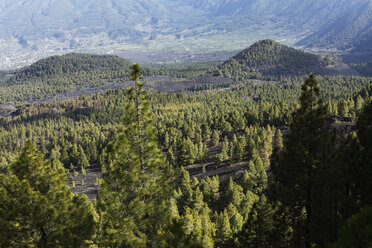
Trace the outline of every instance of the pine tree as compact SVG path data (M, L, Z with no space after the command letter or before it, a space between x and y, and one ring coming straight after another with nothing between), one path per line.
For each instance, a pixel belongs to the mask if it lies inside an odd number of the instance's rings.
M219 180L218 176L213 176L215 177L208 177L205 179L201 180L200 184L201 190L203 192L204 200L211 206L215 204L212 204L216 201L219 195Z
M190 139L188 137L187 139L183 139L183 140L177 159L179 164L182 165L189 165L194 163L195 162L196 154L196 150L194 145Z
M213 146L214 146L218 145L220 137L219 136L219 132L217 130L213 130L211 141Z
M227 137L228 136L225 136L223 141L221 145L221 151L220 153L216 155L218 162L221 162L228 158L229 154L228 156L229 148L229 143Z
M172 164L174 160L174 156L173 153L172 148L169 148L167 152L166 157L167 161Z
M361 95L358 95L355 106L355 110L358 111L362 109L365 102Z
M232 232L235 234L241 231L244 222L243 218L235 206L231 203L230 203L227 208L228 213L229 215L231 227Z
M142 79L140 66L133 64L130 80L135 81L135 87L127 90L129 100L125 106L125 111L120 132L117 140L113 142L107 147L105 157L103 161L103 175L98 197L99 201L98 205L101 218L101 235L99 241L102 246L151 247L158 246L165 238L165 230L169 223L169 202L172 192L169 186L172 169L168 166L162 153L158 147L157 141L156 130L152 122L152 117L146 92L143 88L143 83L136 80Z
M246 248L267 247L279 247L275 245L275 233L279 230L275 229L274 220L275 209L271 205L266 199L264 195L260 197L259 201L255 203L248 217L248 221L244 224L241 232L237 236L237 246ZM285 235L280 233L279 235Z
M1 173L6 174L8 171L8 163L4 157L1 157L0 160L0 175Z
M202 209L200 208L202 208L204 204L203 199L203 194L200 190L199 187L196 187L196 188L193 195L194 199L193 200L193 209L200 210Z
M332 157L334 145L332 136L328 130L325 119L327 113L326 108L321 99L317 81L315 79L314 75L310 75L302 87L302 93L300 99L301 107L293 114L293 118L290 124L290 133L286 138L283 150L279 155L278 159L272 164L272 179L274 180L273 187L275 193L273 193L284 206L289 208L293 217L297 243L294 246L302 246L302 242L306 248L311 248L315 242L324 246L324 239L331 239L328 230L324 230L325 224L321 222L323 214L322 196L324 195L324 185L328 169L332 164Z
M180 190L182 194L182 197L179 202L181 206L191 206L193 199L193 193L194 193L191 185L191 181L189 173L182 167L181 168L181 174L179 177L180 182L177 184L180 185Z
M232 232L230 224L230 222L227 210L225 209L224 211L219 214L217 221L217 235L223 243L223 241L226 241L232 237Z
M276 129L276 130L273 141L273 150L277 151L281 151L283 147L283 142L282 131L281 133L280 129Z
M243 189L242 187L233 181L231 177L230 176L225 192L224 190L225 196L225 202L227 203L231 203L238 207L239 207L242 201L244 196Z
M57 168L52 168L50 163L44 160L43 156L36 148L32 142L28 140L25 145L17 161L10 166L10 176L0 175L0 247L84 247L95 232L97 218L92 204L86 196L79 196L72 193L66 184L66 177L65 170L60 166Z
M90 166L89 162L83 149L79 144L79 155L77 159L77 166L81 168L85 168Z
M169 133L167 132L166 131L164 138L164 145L165 147L169 147L169 141L170 141L169 137Z

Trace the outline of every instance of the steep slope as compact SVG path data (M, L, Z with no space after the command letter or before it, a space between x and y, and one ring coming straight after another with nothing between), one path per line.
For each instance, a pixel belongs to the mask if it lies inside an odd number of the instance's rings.
M372 2L369 0L365 0L357 5L353 6L343 15L339 17L328 25L313 34L298 42L297 45L310 47L335 48L342 50L351 49L361 50L362 49L368 49L372 50Z
M348 67L337 57L329 55L317 55L297 50L281 44L272 40L263 40L257 42L231 58L212 72L216 75L222 75L237 80L243 80L251 78L260 78L266 76L277 76L296 75L312 73L325 74L357 74L356 72Z

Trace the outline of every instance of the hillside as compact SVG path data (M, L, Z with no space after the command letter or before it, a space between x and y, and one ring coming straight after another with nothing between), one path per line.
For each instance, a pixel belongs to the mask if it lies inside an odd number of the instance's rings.
M272 40L263 40L255 43L241 52L234 56L211 72L215 75L225 76L237 80L243 80L251 78L261 78L267 76L279 76L298 75L311 73L315 73L324 75L331 74L343 74L354 75L358 73L342 63L339 58L329 55L317 55L301 51L281 44Z
M298 42L297 45L318 48L333 49L335 48L341 50L352 50L352 52L356 52L365 50L372 51L372 1L366 0L355 6L350 6L349 10L313 34Z
M0 82L0 103L26 102L48 96L53 96L61 92L76 90L86 87L104 85L113 78L128 77L131 64L129 61L117 56L84 54L73 53L61 56L53 56L39 61L27 67L5 74Z
M372 76L372 61L368 61L370 62L359 64L352 64L351 67L360 73L365 76Z
M128 76L131 64L129 61L117 56L72 53L61 56L53 56L38 61L29 66L16 71L13 76L5 83L9 84L12 82L44 78L72 77L76 74L83 73L111 73L120 71Z

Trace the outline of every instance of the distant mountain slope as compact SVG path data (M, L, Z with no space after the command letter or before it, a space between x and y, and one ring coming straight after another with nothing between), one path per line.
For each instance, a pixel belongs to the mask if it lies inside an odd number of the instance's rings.
M339 21L352 10L363 9L367 0L202 0L39 0L1 0L0 5L0 69L12 69L31 64L38 59L57 54L62 54L70 52L109 53L127 51L138 51L168 53L188 53L195 54L242 49L248 43L252 43L259 39L269 38L279 40L290 46L300 39L319 30L330 23L338 22L341 29L350 22L343 23ZM355 41L362 46L368 46L370 30L360 30L360 41ZM324 46L324 42L317 43L315 35L313 40L303 45L317 47ZM367 12L357 20L359 26L369 16ZM331 46L334 42L331 35L324 38ZM345 39L345 45L355 40ZM345 36L350 36L347 28ZM154 56L155 61L161 56Z
M86 34L96 34L102 32L106 32L109 34L115 30L120 31L125 35L128 31L132 35L136 34L136 30L133 25L145 25L152 16L155 20L168 12L155 1L151 1L141 0L137 1L129 0L81 0L77 1L73 0L2 0L0 4L0 33L2 37L14 37L25 40L25 46L28 39L32 41L34 38L52 37L60 39L69 38L69 35ZM137 33L142 33L138 29Z
M363 75L366 76L372 77L372 60L369 62L361 64L357 64L351 65L351 67Z
M368 0L366 0L355 6L350 6L349 10L346 13L339 17L334 21L324 27L317 32L298 42L297 45L321 48L336 48L341 50L352 49L360 50L363 49L367 49L372 50L372 1Z
M262 40L252 45L228 60L212 72L217 75L222 75L232 79L241 80L252 78L260 78L263 76L270 76L295 75L311 73L326 74L358 74L355 71L343 64L339 58L329 55L317 55L297 50L281 44L272 40Z

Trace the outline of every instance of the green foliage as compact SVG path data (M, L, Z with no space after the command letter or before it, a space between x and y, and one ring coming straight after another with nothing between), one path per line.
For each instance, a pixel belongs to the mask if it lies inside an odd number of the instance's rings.
M243 247L247 248L254 247L278 247L277 241L273 239L273 234L277 231L276 227L274 223L275 221L274 216L276 209L267 200L265 196L261 196L258 202L253 205L252 209L249 214L247 221L242 228L241 234L239 232L235 241L235 245L238 247Z
M275 76L307 73L307 71L301 71L301 69L318 66L320 67L330 65L332 62L327 57L323 58L320 56L300 51L280 44L272 40L263 40L255 43L219 66L214 70L210 70L216 75L222 75L237 81L261 78L264 76Z
M107 81L129 75L130 62L117 56L82 54L72 53L61 56L55 56L40 60L28 67L18 70L8 79L0 85L0 98L1 102L23 102L27 100L32 100L32 98L41 98L49 96L53 96L61 92L77 89L88 86L96 86L106 84Z
M228 158L229 154L228 156L229 152L228 154L229 148L229 142L226 136L225 136L223 141L221 145L221 152L216 156L218 161L221 162Z
M366 208L362 208L360 212L350 217L342 228L338 240L332 247L337 248L347 248L345 247L352 248L361 247L366 248L372 246L372 207L368 207Z
M326 226L322 220L326 213L323 212L324 203L322 196L327 195L327 191L332 189L325 186L326 180L323 175L328 175L332 168L332 163L334 147L333 139L326 125L325 118L327 113L325 106L320 98L320 93L317 82L311 74L302 87L302 94L300 98L301 106L293 115L292 121L290 125L290 134L286 137L283 150L279 155L279 159L272 166L274 189L276 197L282 202L284 206L289 208L294 219L293 225L297 231L295 239L300 240L304 243L305 247L311 247L313 243L318 243L318 245L324 245L331 241L334 234L325 232L320 226ZM330 218L327 225L332 225L335 220Z
M217 235L221 241L226 241L231 238L232 234L231 225L230 227L230 222L227 210L226 209L218 215L217 222Z
M183 139L178 155L177 160L178 158L178 163L181 165L186 165L193 164L197 156L196 155L195 147L191 140L189 139Z
M79 196L73 194L65 183L66 177L63 167L52 168L49 162L44 161L42 154L35 147L30 141L27 141L17 161L12 164L10 168L10 175L0 175L0 198L1 203L0 208L0 243L1 247L89 247L87 241L93 238L96 230L97 217L92 204L86 196Z
M165 159L158 147L146 92L142 87L144 83L136 81L141 78L141 69L137 64L133 64L131 78L136 84L135 88L128 88L129 101L125 106L125 113L118 139L108 146L103 161L103 179L99 192L99 211L101 218L101 234L98 243L104 246L155 247L165 240L165 231L169 222L168 215L169 210L168 203L170 199L169 177L170 169L166 164Z

